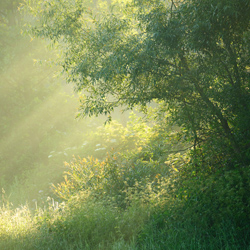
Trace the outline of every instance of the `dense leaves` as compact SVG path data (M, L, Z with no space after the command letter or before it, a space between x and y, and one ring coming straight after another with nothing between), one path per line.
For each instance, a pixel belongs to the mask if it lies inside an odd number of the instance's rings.
M97 115L103 113L108 114L118 105L130 108L137 104L144 105L156 99L165 101L173 115L173 119L180 125L186 128L189 136L193 141L195 147L216 136L221 146L229 148L227 154L233 154L237 160L245 164L249 161L248 147L249 141L249 82L249 2L241 0L235 1L188 1L176 2L148 1L147 0L115 4L103 13L95 13L81 1L63 2L65 1L44 2L33 12L38 22L33 29L33 34L43 37L47 37L55 42L59 42L64 51L64 56L61 62L64 69L68 74L68 81L74 82L77 90L84 90L88 93L81 98L80 113L84 115Z

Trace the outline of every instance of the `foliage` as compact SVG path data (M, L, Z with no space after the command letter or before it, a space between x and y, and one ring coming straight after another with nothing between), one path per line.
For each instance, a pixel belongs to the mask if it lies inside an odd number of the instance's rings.
M68 165L69 169L66 180L58 185L55 190L59 197L64 199L65 201L58 204L52 199L48 199L49 205L45 211L39 208L34 212L34 216L29 226L33 228L32 234L20 235L20 241L16 241L16 236L12 235L13 231L8 232L14 239L8 241L1 237L2 247L10 246L10 249L45 249L49 247L61 249L79 248L86 249L121 249L122 244L125 249L136 249L135 245L132 247L135 235L141 230L142 226L156 206L163 204L168 196L166 186L168 185L167 180L159 176L154 176L161 170L153 168L153 162L148 161L148 167L146 161L140 163L137 169L130 168L128 164L124 163L121 154L116 157L109 157L103 162L90 158L89 160L83 159L76 160ZM125 157L124 162L129 161ZM136 172L140 170L142 174ZM145 166L142 171L143 163ZM127 179L130 178L132 182Z
M115 131L117 140L113 145L117 151L112 150L103 160L99 160L92 157L75 159L71 162L66 164L68 170L65 174L63 182L53 188L58 197L64 200L68 200L77 193L82 190L91 190L98 198L106 196L114 198L120 207L126 206L126 193L128 189L134 192L140 192L144 189L151 188L156 191L161 181L166 181L165 178L170 176L171 172L165 162L167 158L167 154L169 147L173 142L169 139L170 145L166 144L164 147L164 139L163 135L169 134L164 130L159 130L160 134L158 134L153 129L149 127L139 118L138 122L131 123L125 128L119 130L120 132ZM108 133L113 126L113 121L110 125L105 127L102 132L105 137L108 134L109 138L112 138L112 133ZM160 157L159 147L164 151L164 157ZM130 148L133 152L127 150ZM156 144L156 139L158 144Z
M244 0L220 1L195 1L169 2L142 0L125 3L114 4L108 13L95 15L81 1L67 2L69 8L62 8L67 3L59 0L52 3L45 2L36 9L32 8L32 13L37 21L32 30L34 35L42 37L47 37L54 42L63 42L64 54L61 62L64 69L68 74L68 81L74 82L77 90L86 90L88 94L82 97L80 111L83 115L108 114L118 105L132 107L137 104L145 105L155 99L163 101L168 104L174 120L186 128L195 146L202 143L208 138L221 137L217 144L228 149L227 155L232 154L239 163L248 164L249 122L249 57L249 2Z
M5 226L0 229L0 245L2 249L46 249L50 248L65 249L181 249L248 249L249 236L248 221L248 207L243 202L248 200L246 184L237 170L233 170L224 174L218 171L216 175L212 175L208 168L199 168L196 164L188 154L171 153L172 148L168 145L162 146L167 142L166 135L168 135L170 145L178 146L174 142L178 133L170 135L168 129L160 123L142 135L144 145L135 143L133 153L126 151L110 154L104 160L99 160L92 157L75 159L68 163L64 181L54 186L54 190L57 195L58 199L48 198L44 208L38 206L35 211L24 207L12 210L7 198L3 199L6 205L2 206L2 212L1 223ZM158 119L164 124L164 119ZM245 172L245 177L250 173ZM124 133L120 133L121 138ZM210 171L215 171L211 167ZM26 211L21 213L22 209Z
M89 133L89 139L78 147L62 148L49 153L49 159L56 162L56 155L79 149L83 157L75 158L68 164L63 181L53 186L58 201L48 197L48 207L44 209L38 207L31 213L23 213L25 227L20 226L15 212L10 211L10 204L3 197L2 216L1 247L13 249L154 249L249 249L249 210L250 204L249 159L249 37L249 0L194 0L174 1L142 0L128 1L118 4L114 1L101 10L101 0L90 4L86 1L47 1L33 0L21 6L33 15L31 34L50 39L63 54L58 63L68 75L68 81L73 82L77 91L83 91L79 116L86 115L110 114L118 105L127 110L139 104L143 110L148 112L146 119L136 118L125 128L115 121L93 133ZM156 110L146 105L154 101L158 102ZM106 151L110 152L105 158Z

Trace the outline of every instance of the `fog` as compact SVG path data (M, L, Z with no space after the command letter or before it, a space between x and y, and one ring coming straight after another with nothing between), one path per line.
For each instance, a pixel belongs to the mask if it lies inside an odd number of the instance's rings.
M48 195L53 195L51 191L51 183L56 183L61 180L65 169L64 162L72 159L73 155L87 157L91 150L96 151L91 145L87 149L88 140L97 128L103 126L106 117L96 118L76 119L78 104L78 95L73 92L73 86L65 84L64 77L59 75L60 70L51 64L47 63L51 59L55 60L55 52L48 50L44 41L21 35L21 26L17 23L11 24L2 20L1 25L1 32L6 36L1 36L1 48L0 95L0 186L2 190L2 197L17 206L27 202L31 204L38 201L42 204ZM97 151L96 157L101 156L102 150ZM91 140L93 146L95 141Z
M28 54L27 51L21 51L13 58L14 62L10 64L7 72L2 72L1 81L1 114L0 121L1 127L0 156L1 187L7 199L15 205L23 204L27 202L31 204L38 201L41 203L45 201L47 197L53 195L51 191L51 183L55 184L62 179L63 173L66 170L63 162L72 160L73 155L84 157L89 155L91 150L95 151L94 144L99 146L98 138L95 138L97 142L92 141L93 147L86 150L88 140L98 128L102 127L105 121L105 117L98 118L76 119L78 104L78 95L73 92L73 87L64 83L63 77L53 77L58 70L45 64L40 65L34 64L34 59L39 57L38 51L41 53L47 53L44 43L37 41ZM103 150L100 146L96 152L98 157ZM21 37L26 42L29 47L31 42ZM23 60L16 61L20 56ZM2 80L9 77L9 81Z

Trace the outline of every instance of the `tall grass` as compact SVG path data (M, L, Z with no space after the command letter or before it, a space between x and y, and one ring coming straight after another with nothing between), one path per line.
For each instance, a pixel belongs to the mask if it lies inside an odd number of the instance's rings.
M94 189L88 187L82 190L78 189L58 204L53 198L47 198L46 207L33 210L26 206L14 209L7 202L0 208L0 249L16 249L20 250L39 249L94 249L132 249L136 250L161 249L207 249L211 250L218 249L249 249L248 240L244 239L239 240L237 229L227 221L212 229L207 223L207 218L200 217L200 224L185 215L185 209L181 202L169 195L167 191L168 184L167 179L162 178L161 180L153 181L148 180L147 186L141 181L129 186L125 180L123 191L124 195L121 199L121 191L116 189L110 194L106 193L105 185L101 184ZM69 187L72 180L67 179ZM105 195L100 195L101 189Z
M247 214L241 216L244 212L233 210L236 216L227 217L230 213L220 207L215 217L217 203L223 204L224 200L222 194L227 195L226 204L233 209L241 208L243 203L234 204L242 193L232 192L239 189L233 187L230 183L230 177L228 177L226 189L222 190L224 178L216 178L217 182L205 175L199 180L181 170L186 169L185 165L190 166L190 160L188 155L172 154L168 153L170 142L172 150L175 146L173 137L178 139L177 134L172 134L172 139L166 139L169 134L167 130L146 129L142 140L136 140L137 133L135 129L130 129L133 139L126 135L118 125L122 139L118 139L121 153L114 151L101 160L93 157L85 158L76 158L66 164L67 170L64 175L63 181L53 186L55 196L46 198L43 203L33 206L26 205L17 207L12 205L2 190L2 201L0 211L0 250L46 250L50 249L67 250L74 249L99 250L158 250L221 250L250 249L249 239L250 230L245 221L239 223L239 218L247 218ZM215 184L212 191L203 187L211 183ZM127 152L128 144L133 142L133 152ZM107 138L105 146L111 146L111 141ZM229 195L234 193L233 202L229 201ZM219 219L213 222L211 217ZM142 131L139 125L138 134ZM203 190L199 189L202 184ZM106 135L104 130L102 135Z

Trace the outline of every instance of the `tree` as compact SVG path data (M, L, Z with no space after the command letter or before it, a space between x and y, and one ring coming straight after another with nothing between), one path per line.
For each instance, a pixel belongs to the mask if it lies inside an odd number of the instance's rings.
M34 35L47 38L60 45L64 55L60 63L67 75L68 81L74 83L77 91L84 90L86 94L81 98L80 114L85 116L111 113L115 107L120 106L131 108L138 104L144 106L154 100L165 102L175 122L185 128L193 143L195 148L207 142L216 150L221 149L228 157L232 154L238 163L249 164L250 122L249 110L250 106L249 76L250 72L249 58L250 46L250 2L246 0L187 0L179 1L141 0L113 3L109 8L96 10L89 7L86 2L78 0L64 1L60 0L46 1L34 0L32 5L27 5L36 19L32 29Z

